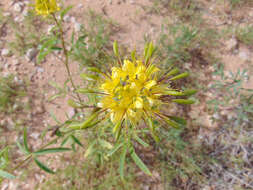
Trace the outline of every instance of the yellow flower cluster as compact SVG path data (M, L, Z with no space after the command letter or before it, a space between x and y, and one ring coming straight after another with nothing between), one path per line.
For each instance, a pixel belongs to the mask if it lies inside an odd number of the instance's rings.
M102 99L99 104L99 106L105 109L109 110L112 122L116 123L125 119L129 120L134 123L135 123L145 117L145 114L152 115L152 112L156 111L162 103L159 98L166 90L166 86L160 85L157 81L157 74L159 69L152 64L147 66L142 63L142 61L136 61L132 62L128 60L124 60L124 64L120 67L112 67L112 73L110 78L105 79L105 81L101 86L102 91L106 94Z
M57 4L56 0L36 0L35 3L35 10L37 13L37 14L46 16L60 10L60 8Z

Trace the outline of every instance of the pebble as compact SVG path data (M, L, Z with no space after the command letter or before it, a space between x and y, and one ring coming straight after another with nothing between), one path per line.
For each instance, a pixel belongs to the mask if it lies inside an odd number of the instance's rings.
M9 184L7 183L3 183L5 184L2 184L1 190L7 190L9 186Z
M44 71L44 68L40 67L36 67L36 72L41 73L45 72Z
M68 114L69 118L72 118L75 114L75 109L73 108L71 108L68 110Z
M25 56L27 61L32 61L36 56L38 52L38 50L34 48L31 48L27 50L26 55L27 56Z
M54 25L49 25L47 31L48 35L49 34L53 31L51 30L56 26Z
M23 3L19 2L17 3L15 3L13 9L15 11L20 13L22 10Z
M69 15L65 15L63 18L64 21L66 22L70 22L71 20L70 16Z
M36 140L39 138L40 134L41 133L33 132L35 133L31 133L30 136Z
M10 50L8 49L2 49L1 54L3 56L8 56L10 54Z
M76 22L74 25L74 29L76 32L80 32L81 28L82 25L80 23Z
M226 42L226 49L230 51L236 48L237 44L237 40L234 38L232 38Z
M247 52L243 51L242 51L240 52L239 53L239 57L244 61L245 61L249 60L249 56Z

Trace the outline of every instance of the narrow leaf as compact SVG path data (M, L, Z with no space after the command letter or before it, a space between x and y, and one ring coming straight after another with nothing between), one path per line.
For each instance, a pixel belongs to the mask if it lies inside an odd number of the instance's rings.
M186 120L180 117L172 116L168 116L170 119L184 126L187 124Z
M113 50L116 57L119 57L118 45L117 41L114 41L113 46Z
M5 171L1 170L0 171L0 177L8 179L14 179L17 178L13 175Z
M41 155L53 153L56 153L69 151L72 149L68 148L58 147L60 148L51 148L39 150L33 153L33 154L37 155Z
M184 92L176 91L172 90L168 90L164 93L167 95L176 96L184 96L185 95Z
M179 104L193 104L196 102L194 100L188 99L174 99L171 101Z
M134 137L136 141L145 147L148 147L149 145L149 144L145 142L140 138L136 135Z
M151 172L150 171L147 167L138 156L135 152L134 150L131 154L132 159L133 159L136 164L142 171L148 175L152 176Z
M180 128L179 124L167 118L164 118L164 119L168 125L169 125L174 128L179 129Z
M119 171L121 180L124 181L124 170L125 160L127 152L127 145L125 144L123 148L122 152L120 156L120 158Z
M193 89L188 89L184 91L184 95L186 96L190 96L196 94L197 92L197 90Z
M28 152L29 153L30 152L28 147L27 138L27 129L28 128L24 127L24 140L23 138L24 142L24 147L27 153Z
M111 156L124 144L122 143L116 145L112 148L114 149L111 149L107 155L107 156Z
M82 147L83 147L83 144L73 135L71 135L71 137L75 143Z
M186 73L182 73L176 76L169 79L170 80L175 80L184 78L190 75L188 74L190 73L184 72Z
M54 171L50 169L38 160L39 159L34 158L35 163L37 164L39 168L40 168L46 172L52 174L56 173Z

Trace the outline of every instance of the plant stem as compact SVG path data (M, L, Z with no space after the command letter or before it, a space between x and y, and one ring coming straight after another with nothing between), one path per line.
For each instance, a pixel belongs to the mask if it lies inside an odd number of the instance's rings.
M70 70L69 65L69 58L68 53L65 42L64 37L64 33L61 25L57 19L55 15L56 14L52 14L53 17L55 22L58 27L60 32L60 36L62 45L63 51L65 58L64 62L68 75L68 77L74 90L74 92L75 92L80 103L82 102L81 98L78 92L76 92L77 89L73 81Z

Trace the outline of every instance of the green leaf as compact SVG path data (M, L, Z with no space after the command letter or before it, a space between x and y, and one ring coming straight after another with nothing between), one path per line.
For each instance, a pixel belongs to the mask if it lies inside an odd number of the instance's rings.
M131 57L133 62L137 61L136 60L136 55L135 57L136 51L137 50L135 50L131 52Z
M177 68L175 68L173 69L166 74L166 78L172 75L174 75L178 73L179 73L179 69Z
M148 175L152 176L151 172L150 171L147 167L138 156L135 152L134 150L131 154L132 159L133 159L136 164L142 171Z
M55 172L54 171L50 169L42 163L36 158L34 158L35 163L37 164L39 168L40 168L46 172L51 174L55 174Z
M73 123L68 126L72 129L79 130L88 128L93 123L91 123L97 116L98 118L99 112L96 112L92 114L83 122L81 123Z
M13 175L5 171L1 170L0 171L0 177L8 179L14 179L17 178Z
M180 117L172 116L168 116L170 119L184 126L187 124L186 120Z
M28 128L24 127L24 140L23 138L24 142L24 147L27 153L30 153L28 146L27 139L27 129Z
M184 96L185 95L184 92L176 91L172 90L168 90L163 94L167 95L176 96Z
M82 147L83 147L83 144L73 135L71 135L71 137L75 143Z
M96 141L93 141L89 146L87 150L85 151L84 158L86 158L93 153L94 149L95 148L93 148L96 143Z
M88 81L94 81L98 80L98 76L90 74L83 73L80 75L83 80Z
M176 76L169 79L170 80L175 80L184 78L190 75L189 74L188 72L184 72L186 73L182 73Z
M22 153L27 154L29 154L29 152L27 152L25 148L19 143L21 142L16 141L18 142L16 142L18 147Z
M49 97L48 100L50 102L54 100L59 97L63 96L63 94L59 93L61 94L56 94Z
M123 148L122 152L120 156L119 171L121 180L124 181L124 170L125 160L127 152L127 144L125 144Z
M39 150L33 153L33 154L38 155L43 155L52 153L56 153L69 151L72 149L69 148L60 147L56 148L51 148Z
M151 134L153 138L157 143L161 141L160 140L158 136L156 135L154 123L152 119L153 118L148 118L148 123L150 130Z
M84 94L90 94L88 93L94 94L92 93L96 94L98 93L98 94L102 92L100 92L95 90L84 88L79 88L81 89L77 89L76 92Z
M136 141L145 147L151 146L149 144L145 142L140 138L136 135L134 137Z
M164 119L167 123L169 125L174 128L179 129L180 128L179 124L167 118L164 118Z
M121 128L122 124L122 121L120 121L114 126L113 131L113 132L115 136L115 139L117 142L120 136L122 127Z
M111 156L124 144L122 143L116 145L112 148L114 149L112 149L108 152L107 156Z
M104 148L111 149L113 148L112 144L107 141L100 139L99 140L100 145L104 147Z
M184 90L184 94L185 96L189 96L193 95L197 93L197 90L193 89L186 89L188 90Z
M61 11L60 15L61 19L62 20L67 13L74 7L72 6L73 5L69 6L62 11Z
M171 101L179 104L193 104L196 102L194 100L188 99L174 99Z
M114 41L113 46L113 50L116 57L119 57L118 45L117 41Z

